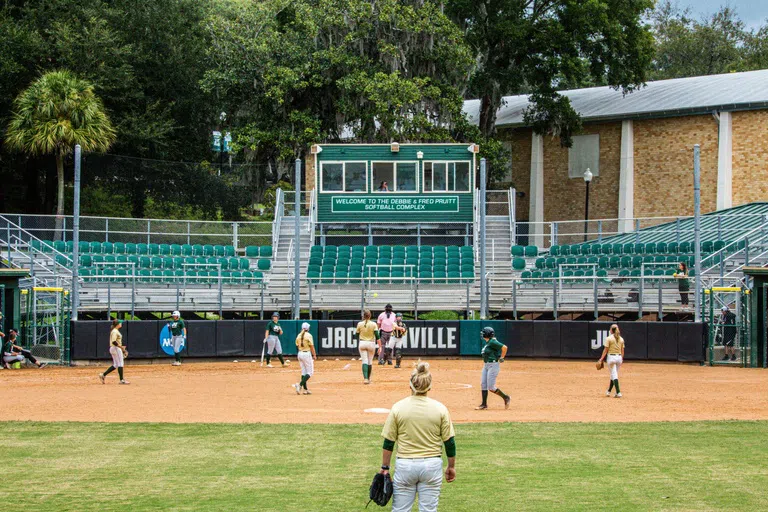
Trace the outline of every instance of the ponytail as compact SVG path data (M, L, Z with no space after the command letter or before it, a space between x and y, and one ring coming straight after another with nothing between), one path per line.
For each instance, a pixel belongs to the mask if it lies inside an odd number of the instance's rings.
M619 343L623 342L623 338L621 337L620 330L617 324L613 324L610 328L610 332L614 337L618 344Z
M304 340L306 331L304 330L302 330L300 341L301 346L303 347Z
M114 319L111 324L111 328L110 331L111 331L117 328L117 326L121 324L121 323L118 319Z

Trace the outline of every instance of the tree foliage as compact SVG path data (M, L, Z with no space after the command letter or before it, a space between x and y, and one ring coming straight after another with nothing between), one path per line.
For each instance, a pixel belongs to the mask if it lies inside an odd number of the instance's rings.
M503 95L529 94L532 105L525 119L534 125L537 132L559 136L563 144L570 145L571 136L580 126L579 117L566 98L556 92L567 87L597 84L614 86L628 92L641 85L646 80L653 49L651 35L643 19L653 6L653 0L451 0L446 3L448 13L463 30L473 52L477 65L468 82L467 97L480 98L479 127L484 136L491 137L495 134L496 112L501 105Z

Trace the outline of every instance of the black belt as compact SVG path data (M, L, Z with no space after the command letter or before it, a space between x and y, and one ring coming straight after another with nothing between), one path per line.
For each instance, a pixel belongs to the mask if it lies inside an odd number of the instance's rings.
M497 360L487 360L489 361L485 361L485 363L491 363L500 362Z

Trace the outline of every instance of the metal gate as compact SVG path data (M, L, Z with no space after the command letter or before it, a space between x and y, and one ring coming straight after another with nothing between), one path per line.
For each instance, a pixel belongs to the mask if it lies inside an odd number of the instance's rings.
M708 358L710 365L731 365L745 367L755 366L756 361L751 352L750 333L750 290L739 287L713 287L704 290L704 312L708 327Z
M56 287L34 287L21 292L26 296L22 318L22 338L24 346L40 361L51 364L70 364L70 317L69 294L65 289Z

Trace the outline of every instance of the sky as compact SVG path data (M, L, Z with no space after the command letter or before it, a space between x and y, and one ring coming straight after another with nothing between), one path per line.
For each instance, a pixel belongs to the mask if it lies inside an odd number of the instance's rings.
M715 12L722 6L727 4L735 9L742 20L746 23L749 28L757 28L765 23L768 16L768 0L677 0L679 7L690 7L692 12L698 14L711 14Z

